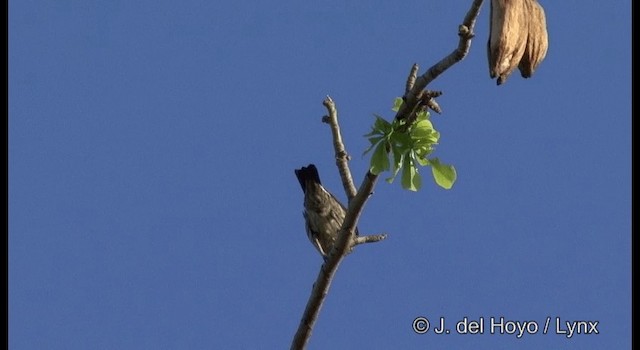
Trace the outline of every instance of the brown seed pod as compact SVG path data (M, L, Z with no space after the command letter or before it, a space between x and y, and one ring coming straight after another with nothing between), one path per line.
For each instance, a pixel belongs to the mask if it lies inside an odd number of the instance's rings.
M490 75L492 79L498 76L497 83L499 85L505 82L507 78L519 64L524 53L527 42L528 24L528 15L525 9L525 0L491 0L490 13L490 34L487 46Z
M544 10L540 4L535 0L526 0L525 8L530 17L528 30L527 43L523 56L518 67L521 73L522 77L527 78L531 77L535 70L545 57L548 49L548 35L546 25L546 20Z

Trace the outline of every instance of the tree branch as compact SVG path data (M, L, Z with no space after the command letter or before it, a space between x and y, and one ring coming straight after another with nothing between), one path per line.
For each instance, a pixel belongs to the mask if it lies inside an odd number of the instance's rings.
M292 342L291 349L304 349L308 341L334 276L341 261L352 250L355 245L379 241L385 239L387 235L355 236L355 229L365 203L373 192L378 176L368 171L357 193L348 166L349 157L343 144L337 119L337 112L333 100L328 96L323 102L328 111L328 115L323 118L323 122L328 123L332 131L336 162L345 190L349 199L348 209L336 241L320 270L297 331ZM471 7L457 31L460 38L458 46L454 51L430 68L426 73L414 80L418 68L415 64L407 81L405 95L405 102L396 115L397 120L405 118L415 109L421 95L426 86L451 66L464 58L468 53L473 35L473 28L483 0L474 0Z
M419 68L418 64L415 62L412 66L410 73L407 79L405 90L405 94L411 91L415 84L416 78L417 80L417 75Z
M374 243L386 239L387 235L385 234L379 234L377 235L359 236L355 237L355 242L353 242L357 245L367 243Z
M323 102L323 104L327 109L328 115L324 117L322 121L330 125L333 137L333 142L335 153L336 164L338 168L345 192L349 203L356 194L356 190L348 164L350 157L347 152L343 143L337 117L337 112L334 101L328 95Z
M434 80L446 70L466 57L470 48L471 40L474 36L473 31L478 14L484 0L474 0L470 9L458 29L459 40L457 48L452 52L430 68L422 75L417 78L412 88L404 96L405 102L396 114L396 119L404 119L408 117L415 108L418 102L418 98L422 90L426 88L428 84Z
M355 229L365 203L372 192L378 177L368 172L356 194L347 163L347 159L336 156L337 165L341 173L345 187L349 184L353 187L354 195L350 199L345 217L337 239L327 257L317 277L297 331L292 342L291 349L304 349L318 316L319 312L327 294L332 280L342 259L351 252L356 244L377 242L385 239L387 235L379 235L359 237L355 235ZM329 111L329 116L322 120L330 124L334 140L334 146L337 154L346 154L340 135L335 104L328 96L323 102ZM344 171L348 176L345 181Z

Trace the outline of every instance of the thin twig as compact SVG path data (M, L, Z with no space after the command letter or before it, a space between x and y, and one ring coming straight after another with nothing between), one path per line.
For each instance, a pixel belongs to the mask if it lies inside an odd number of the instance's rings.
M405 93L408 93L412 89L414 85L416 80L419 67L417 63L414 63L411 68L409 76L408 76L405 88Z
M337 112L334 101L328 95L323 102L323 104L326 108L329 114L322 121L329 124L333 135L333 142L335 153L336 164L338 168L345 192L349 201L349 203L356 194L356 190L348 164L350 158L343 143L337 117Z
M359 236L355 237L355 242L354 240L355 245L357 245L367 243L373 243L378 242L387 238L387 234L376 234L378 235Z

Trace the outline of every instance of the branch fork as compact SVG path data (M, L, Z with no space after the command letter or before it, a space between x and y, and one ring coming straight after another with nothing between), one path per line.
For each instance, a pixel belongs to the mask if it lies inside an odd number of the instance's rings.
M378 176L367 171L360 187L357 191L348 165L350 158L343 143L337 116L336 105L328 95L322 102L329 113L321 120L329 125L332 133L336 162L344 188L348 198L348 209L337 239L320 270L296 333L292 342L291 349L304 349L308 341L333 278L341 261L356 245L383 241L387 236L383 234L364 236L355 236L355 228L365 203L372 193ZM413 65L406 83L403 104L396 114L395 119L403 119L409 117L415 110L417 106L431 109L438 113L440 109L435 99L442 92L426 90L427 85L449 68L464 58L468 54L473 34L474 25L483 1L479 0L474 0L462 23L458 28L459 43L456 49L430 68L422 75L418 76L418 64Z

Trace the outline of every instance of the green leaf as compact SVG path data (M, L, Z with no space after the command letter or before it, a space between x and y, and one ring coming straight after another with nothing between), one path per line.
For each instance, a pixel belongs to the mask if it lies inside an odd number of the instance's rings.
M424 139L422 140L416 140L412 146L413 151L420 157L424 158L431 154L434 151L436 143L431 140Z
M430 164L427 157L433 152L433 148L431 147L426 147L424 148L420 148L416 150L415 149L416 158L420 160L419 161L420 165L425 166Z
M373 151L370 162L370 171L377 175L391 168L391 176L385 180L391 184L402 169L401 184L404 189L416 191L421 188L422 180L417 167L431 165L433 178L437 184L446 189L450 189L456 181L457 174L453 165L441 164L437 158L430 159L428 158L434 150L439 141L440 135L430 120L430 112L425 109L417 112L416 119L409 126L406 119L388 121L378 115L374 114L375 120L370 133L366 135L370 144L363 154ZM392 110L398 112L403 106L404 101L399 97L394 100ZM394 159L390 159L392 153Z
M421 110L415 115L417 116L416 121L427 120L430 118L430 113L426 110Z
M401 168L403 160L403 158L405 155L402 150L398 147L392 147L392 151L394 159L394 161L392 174L393 175L386 179L387 183L392 183Z
M391 130L391 124L383 118L381 116L374 114L376 118L373 128L374 130L379 132L380 134L384 135L388 134Z
M380 142L377 146L372 156L370 170L372 174L377 175L384 171L389 170L390 165L388 155L386 149L387 142Z
M375 136L377 137L372 137L368 138L368 139L371 144L363 153L363 156L369 152L370 152L372 148L384 138L383 136Z
M370 131L368 134L363 135L363 136L368 138L372 136L378 135L382 135L381 134L380 132L376 130L372 127L371 133Z
M418 139L430 137L435 131L433 127L433 125L429 120L425 119L415 123L411 131L411 135L413 139L414 138Z
M403 167L402 172L403 170L402 179L402 188L413 191L418 191L421 186L421 177L416 168L415 165L410 157L404 157Z
M440 163L439 158L433 158L429 160L432 168L432 172L434 179L438 185L446 189L450 189L456 181L457 175L456 171L454 166Z
M421 166L426 166L430 164L429 160L426 157L426 153L427 154L431 152L422 152L425 153L424 155L416 151L414 151L413 153L412 151L412 156L416 162L417 161Z
M407 152L400 147L392 147L392 151L394 159L394 170L397 174L397 171L401 168L402 164L403 158Z
M367 139L370 141L371 145L375 145L376 144L385 137L383 136L374 136Z
M411 148L413 143L410 136L404 133L397 132L392 134L391 133L390 142L391 144L402 152L404 153L408 152Z
M440 136L440 133L434 130L434 132L427 137L428 141L432 143L437 144L439 140Z
M402 98L400 97L396 97L394 101L394 106L392 107L392 111L397 112L399 112L398 111L404 102Z

